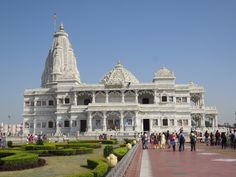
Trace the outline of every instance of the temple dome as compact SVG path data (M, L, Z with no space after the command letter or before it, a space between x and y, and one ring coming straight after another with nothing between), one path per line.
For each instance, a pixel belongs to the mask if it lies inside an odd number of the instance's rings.
M100 82L101 83L105 85L122 86L124 86L128 84L135 84L139 83L139 82L135 76L129 71L125 68L123 66L119 61L118 64L110 71L106 74Z
M168 69L164 67L163 67L156 72L154 74L153 82L159 84L174 84L175 82L175 76L173 72Z
M175 77L173 72L168 69L164 67L163 67L157 71L154 75L154 78L170 78Z

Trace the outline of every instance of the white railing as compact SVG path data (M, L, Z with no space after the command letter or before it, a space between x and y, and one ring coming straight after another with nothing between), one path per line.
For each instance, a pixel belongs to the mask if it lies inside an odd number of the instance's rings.
M141 148L141 142L140 142L136 144L132 149L128 151L126 155L122 158L116 166L110 170L110 172L105 176L108 177L123 177L129 166L136 153L139 148Z

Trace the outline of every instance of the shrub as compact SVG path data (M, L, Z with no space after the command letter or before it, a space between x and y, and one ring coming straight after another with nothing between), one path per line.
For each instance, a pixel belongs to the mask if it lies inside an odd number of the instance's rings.
M12 147L13 143L12 141L7 141L7 145L8 147Z
M99 143L72 143L70 144L58 144L56 145L57 149L60 148L82 148L80 147L94 148L94 149L97 148L101 148L101 144Z
M125 147L119 147L121 148L117 148L113 149L114 156L115 154L118 158L118 160L121 160L123 157L128 151L129 150Z
M113 146L108 145L106 146L105 147L103 151L103 156L106 157L110 155L108 154L111 154L113 150Z
M30 153L34 153L39 155L40 156L45 156L49 155L49 154L48 150L32 150L34 151L29 151Z
M2 158L13 155L16 153L9 151L1 151L0 154L0 158Z
M29 150L33 151L31 150L54 150L56 148L55 145L27 145L23 147L26 148L24 149L28 151Z
M89 158L88 160L87 158L87 163L89 168L93 169L92 172L94 175L94 177L101 177L105 176L106 172L107 174L108 168L108 164L105 162L104 161L91 158Z
M44 141L42 139L38 139L36 142L36 145L44 145Z
M87 163L89 168L94 169L98 164L98 160L93 158L89 158L88 160L87 158Z
M126 139L128 138L124 139L126 145L127 144L129 143L132 144L134 139Z
M114 139L112 140L104 140L100 142L103 144L116 144L118 142Z
M85 172L77 176L80 177L94 177L94 174L93 173L89 171L90 172Z
M99 161L99 163L96 167L96 168L92 170L92 171L94 175L94 177L101 177L105 176L106 172L107 174L108 168L108 164L102 161Z
M51 150L47 151L50 153L48 154L56 155L60 156L60 155L64 156L71 155L75 155L76 153L76 149L57 149L55 150Z
M99 143L102 141L100 140L80 140L76 141L70 141L68 142L69 144L74 143Z
M88 148L82 147L78 149L74 149L76 150L76 154L86 154L94 152L93 151L93 149L92 148Z
M92 171L87 171L89 172L83 172L85 173L78 174L67 176L68 177L94 177L94 173L93 175Z
M36 165L38 162L38 155L30 153L18 152L20 153L17 153L13 155L8 156L0 159L0 164L4 166L4 168L9 168L7 167L13 168L22 167L26 165Z

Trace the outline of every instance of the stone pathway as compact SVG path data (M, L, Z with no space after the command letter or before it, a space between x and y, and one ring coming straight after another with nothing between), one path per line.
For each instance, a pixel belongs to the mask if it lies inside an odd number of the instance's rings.
M236 172L236 159L232 158L227 158L221 154L215 153L210 153L200 149L195 152L191 152L189 148L187 147L184 152L180 152L176 151L174 152L170 149L161 150L157 149L153 150L153 149L144 150L142 158L141 167L140 177L205 177L203 176L212 177L230 177L235 176Z

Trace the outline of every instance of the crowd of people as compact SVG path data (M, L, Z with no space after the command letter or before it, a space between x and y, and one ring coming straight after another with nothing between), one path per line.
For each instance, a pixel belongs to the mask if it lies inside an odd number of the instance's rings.
M47 140L47 136L45 135L39 135L41 134L37 135L28 134L27 139L27 143L30 144L34 143L38 140L48 141Z
M232 149L236 149L236 129L232 130L230 130L230 131L226 133L224 132L219 132L218 130L214 133L209 133L207 130L204 134L204 137L205 141L204 141L207 146L209 145L212 146L221 146L222 149L226 149L228 147Z
M146 132L144 132L141 136L143 147L143 149L149 149L147 148L154 149L158 148L162 149L165 149L166 147L170 149L171 148L174 150L172 151L176 151L176 147L178 144L178 150L180 151L184 151L185 147L185 136L182 129L178 132L180 133L176 133L172 132L171 134L168 130L166 132L158 133L152 133L150 134ZM191 152L196 150L196 136L194 132L192 131L190 135Z
M182 129L177 133L173 132L171 133L167 130L166 132L158 133L151 133L145 132L141 134L142 143L143 145L143 149L149 149L147 148L153 149L160 148L158 149L172 148L175 152L177 147L179 151L184 151L185 149L186 138L184 133ZM202 136L202 134L199 136L198 132L192 131L189 134L188 142L190 143L191 151L196 151L196 144L199 139L200 141L204 138L204 143L208 146L221 146L222 150L228 147L232 149L236 149L236 129L233 130L229 131L228 133L216 131L215 133L208 133L208 131L206 131Z

